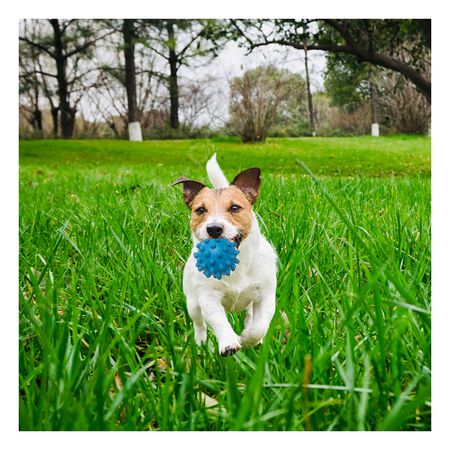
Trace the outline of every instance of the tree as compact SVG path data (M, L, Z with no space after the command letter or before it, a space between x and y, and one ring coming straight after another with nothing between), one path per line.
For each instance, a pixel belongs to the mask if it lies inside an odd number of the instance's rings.
M170 102L170 127L174 129L179 129L179 89L178 74L181 67L191 65L193 61L207 57L212 57L216 56L221 44L221 40L219 35L214 33L214 21L210 20L189 20L159 19L150 19L146 21L150 28L148 40L145 44L168 63L169 70L169 74L166 78L168 87Z
M44 55L51 61L51 67L46 70L37 70L40 75L56 80L61 126L61 134L63 138L69 138L73 135L77 106L87 86L79 87L87 74L97 68L88 68L82 63L91 56L90 52L95 43L111 32L110 29L102 34L98 33L93 21L85 20L68 20L50 19L46 21L38 21L41 26L41 32L28 34L22 33L18 39L34 48L39 54Z
M426 134L429 130L431 115L431 107L426 100L424 96L419 93L414 85L398 73L385 71L381 74L379 82L380 96L380 109L384 118L385 125L399 133Z
M369 64L360 64L353 55L328 54L324 82L324 86L327 93L330 97L332 106L336 106L348 112L352 112L362 104L368 100L370 91L368 82L369 76Z
M128 104L128 125L129 139L132 141L142 141L142 132L138 117L136 86L135 52L135 44L136 36L134 24L134 19L124 19L122 30L124 41L125 73L125 82Z
M228 89L223 85L220 77L208 74L200 78L183 83L180 90L180 112L183 118L183 131L187 134L207 132L214 128L222 127L226 125L227 120L228 96Z
M304 81L297 75L286 70L278 69L272 65L249 70L240 77L234 78L230 84L230 125L238 134L244 142L250 142L265 141L271 127L287 112L293 110L290 104L294 99L301 100L292 94L304 92Z
M139 19L127 19L123 20L111 19L102 20L105 27L116 31L102 41L101 51L97 55L98 76L96 82L95 95L90 95L90 101L94 103L98 113L112 130L116 136L124 136L128 126L130 140L135 140L137 136L141 141L143 131L155 124L154 120L160 109L164 109L163 115L166 115L161 87L165 76L155 69L157 55L145 45L147 30L144 25L144 21ZM133 136L133 129L138 131Z
M277 19L275 20L235 20L231 21L237 36L241 37L250 52L257 47L274 44L293 47L297 49L320 50L328 52L353 55L361 62L365 62L401 73L417 87L431 104L431 79L427 76L429 72L431 49L431 20L425 19L392 20L368 19L331 19L293 20ZM402 56L405 52L409 53L406 61Z
M35 133L41 136L43 131L42 118L42 113L40 105L41 89L37 72L37 61L38 57L34 48L25 44L21 45L19 63L20 74L19 79L19 98L24 99L20 102L22 110L26 111L26 119L31 126Z
M360 63L351 55L330 54L328 57L325 78L326 95L331 99L331 106L336 106L347 115L347 124L354 120L368 121L369 111L373 124L381 123L389 131L404 133L427 133L431 114L430 105L424 96L417 90L416 86L399 73L372 66L366 63ZM408 56L404 55L405 61Z
M21 41L19 48L19 89L21 110L27 112L26 119L38 135L43 136L44 131L43 122L43 108L46 108L42 102L43 97L48 100L53 120L53 130L56 137L58 129L58 108L54 103L54 92L53 92L43 67L45 63L42 53L33 45ZM27 20L22 22L21 27L22 34L26 36L37 36L40 41L42 28L39 21Z
M309 73L308 58L308 51L305 45L304 52L305 73L306 79L306 83L308 103L309 119L310 123L310 127L313 138L316 136L316 128L314 111L310 81Z
M373 77L370 77L369 82L370 94L371 116L371 135L376 137L379 136L378 110L378 98L377 87Z
M379 136L378 111L378 97L377 78L381 69L379 69L367 63L360 63L353 55L330 54L327 59L327 68L325 78L325 87L332 100L332 105L340 107L351 114L365 102L370 102L371 118L371 132L373 136Z

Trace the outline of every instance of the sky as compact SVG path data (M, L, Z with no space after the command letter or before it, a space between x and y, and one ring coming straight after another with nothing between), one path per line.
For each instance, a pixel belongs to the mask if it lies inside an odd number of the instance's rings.
M241 75L244 71L262 64L274 63L275 65L286 68L293 72L304 74L304 61L303 52L289 47L283 47L276 45L271 45L255 49L253 53L247 55L246 49L239 47L236 42L228 42L217 58L212 61L209 65L201 69L206 72L221 73L230 77ZM320 89L323 85L323 72L325 68L326 58L324 52L313 51L309 53L309 66L312 88L314 90Z

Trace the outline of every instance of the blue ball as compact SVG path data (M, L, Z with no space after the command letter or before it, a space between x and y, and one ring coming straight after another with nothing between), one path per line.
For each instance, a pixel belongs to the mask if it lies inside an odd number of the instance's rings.
M193 255L197 259L196 266L200 272L203 272L206 277L213 277L220 280L224 275L229 276L232 271L234 271L239 261L236 257L239 253L236 247L236 243L225 239L208 239L202 241L197 244L198 251Z

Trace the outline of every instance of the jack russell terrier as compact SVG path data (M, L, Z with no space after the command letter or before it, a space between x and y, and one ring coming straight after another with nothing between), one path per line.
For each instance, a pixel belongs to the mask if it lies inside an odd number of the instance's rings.
M230 185L218 164L215 153L206 166L208 176L214 188L210 189L200 182L183 177L175 181L172 186L183 183L183 199L191 211L190 226L194 245L185 267L183 278L183 288L187 302L187 308L194 325L195 340L198 345L205 343L207 338L206 323L211 327L218 341L219 351L222 356L232 355L243 346L250 347L260 344L266 334L275 311L276 273L276 254L273 248L261 233L252 206L258 197L261 179L259 167L248 169L238 174ZM240 262L231 274L220 279L208 278L196 268L194 254L196 244L202 240L224 238L235 242L240 251L239 258ZM227 319L226 311L238 312L245 309L246 313L243 333L238 337Z

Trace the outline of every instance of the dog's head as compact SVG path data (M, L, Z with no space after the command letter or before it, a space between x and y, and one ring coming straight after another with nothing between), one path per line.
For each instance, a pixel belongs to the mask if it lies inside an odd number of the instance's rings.
M200 182L183 177L175 181L172 185L183 184L183 197L185 204L191 209L191 220L190 224L193 235L199 240L214 238L223 238L236 241L237 247L249 234L252 227L252 206L258 197L261 180L259 168L252 168L239 173L234 179L229 187L216 189L210 189Z

